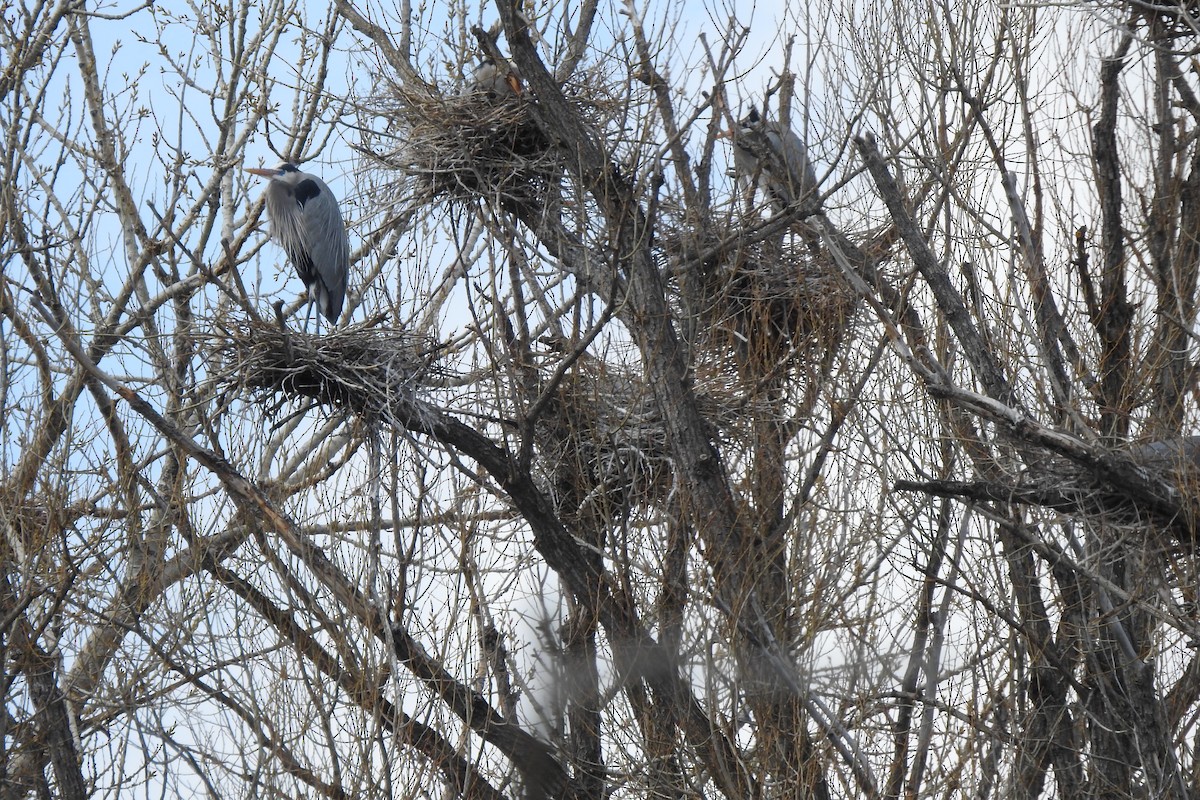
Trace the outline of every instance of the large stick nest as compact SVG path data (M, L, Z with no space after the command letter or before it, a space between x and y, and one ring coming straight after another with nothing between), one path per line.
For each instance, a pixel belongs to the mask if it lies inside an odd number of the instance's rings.
M640 367L611 363L586 353L579 357L554 385L548 381L567 346L562 341L545 340L551 347L539 392L552 388L551 400L535 425L539 462L557 504L567 518L582 520L604 527L617 523L633 508L662 505L674 487L674 472L666 424ZM766 411L745 395L743 386L718 372L696 375L696 394L701 414L727 439L736 437L751 416Z
M366 325L353 326L318 335L289 330L258 320L250 320L222 329L214 339L214 362L222 366L217 381L228 392L281 401L275 407L295 397L310 397L322 405L399 427L412 416L415 388L436 383L444 374L434 365L438 349L434 342L406 331Z
M555 387L549 405L536 426L540 466L548 479L554 501L567 518L585 520L604 528L617 521L633 506L649 504L666 496L671 481L665 427L643 382L628 372L585 353Z
M938 496L962 498L981 502L1018 503L1065 512L1088 524L1100 524L1110 529L1124 529L1145 539L1148 529L1170 533L1171 538L1153 536L1145 541L1172 549L1179 546L1190 553L1195 551L1200 510L1195 498L1200 494L1200 437L1186 437L1174 440L1158 441L1107 454L1104 470L1058 453L1037 455L1015 481L991 480L970 480L897 481L896 488L902 491L916 490Z
M710 245L693 249L707 251L710 257L700 260L700 268L676 275L682 296L698 319L699 343L705 357L715 363L727 363L731 356L740 368L774 368L782 358L826 352L841 343L851 331L859 301L854 290L816 242L811 231L789 232L772 239L718 248L723 230L711 229L699 238ZM683 249L683 263L697 264ZM673 247L687 247L682 240L667 241Z
M1138 469L1155 492L1144 494L1132 486L1113 483L1111 477L1098 474L1062 456L1052 456L1033 462L1022 476L1019 489L1032 498L1032 503L1067 511L1083 518L1101 519L1110 524L1139 527L1149 526L1176 530L1185 544L1194 548L1198 513L1195 500L1200 483L1200 437L1186 437L1176 440L1151 442L1112 454L1128 469Z
M417 95L397 88L377 101L380 115L392 121L384 140L389 143L370 154L383 167L416 181L428 198L458 200L500 195L522 198L539 195L548 182L556 181L560 170L557 155L533 117L534 101L529 94L501 94L480 90L442 96Z

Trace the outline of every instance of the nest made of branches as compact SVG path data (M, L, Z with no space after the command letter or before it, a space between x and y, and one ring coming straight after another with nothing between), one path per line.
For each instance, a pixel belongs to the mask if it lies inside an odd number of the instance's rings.
M1014 496L1032 504L1058 509L1083 518L1099 519L1110 525L1141 529L1147 526L1172 530L1180 543L1194 549L1197 525L1200 521L1200 509L1194 499L1200 495L1200 437L1186 437L1175 440L1151 442L1113 453L1113 460L1127 470L1136 470L1148 480L1142 487L1125 485L1065 457L1056 455L1036 460L1023 472Z
M445 373L435 365L439 347L427 337L366 323L319 334L303 333L261 320L243 320L215 331L212 341L213 363L220 365L217 380L226 394L248 395L263 401L274 400L273 409L295 398L311 398L321 405L402 428L416 414L415 389L439 383Z
M917 491L940 497L952 497L986 503L1017 504L1054 510L1072 516L1089 527L1105 530L1110 535L1134 537L1146 551L1195 553L1200 514L1200 437L1186 437L1158 441L1105 452L1079 444L1072 454L1034 450L1025 454L1026 466L1014 480L999 479L896 481L897 491Z
M557 505L568 518L585 519L602 526L622 518L627 511L635 506L652 504L666 496L670 479L665 428L650 393L627 371L585 353L554 387L546 412L539 418L536 428L539 462Z
M534 99L528 94L501 94L480 90L444 95L419 95L397 87L376 101L381 112L394 122L389 135L394 145L370 156L384 167L416 181L430 199L464 200L484 196L505 195L520 198L538 192L545 183L556 180L560 170L558 156L534 118Z
M370 104L373 117L389 121L385 130L377 136L368 135L362 150L374 164L397 176L397 180L382 189L396 196L410 196L415 182L417 197L424 201L470 202L482 198L494 201L539 201L561 182L564 169L561 150L547 137L538 121L541 108L533 92L517 80L515 92L505 87L486 88L472 85L417 90L399 81L385 84ZM627 111L629 99L624 83L607 74L604 63L580 69L560 89L584 124L595 131L603 131Z
M631 510L663 505L673 488L674 474L666 424L640 367L609 362L584 352L554 384L549 383L564 355L572 349L561 342L548 341L550 352L546 354L539 393L552 385L551 401L536 423L538 462L560 509L567 517L607 526L623 519ZM696 374L696 395L700 412L724 440L736 438L753 415L765 413L762 402L746 396L742 384L716 371Z
M704 361L736 365L738 372L760 373L778 368L780 360L801 357L813 359L837 347L852 329L859 301L856 293L810 232L800 228L774 238L728 248L694 248L712 253L700 269L677 275L680 291L698 318L698 342ZM707 241L720 242L727 232L715 229L703 235Z

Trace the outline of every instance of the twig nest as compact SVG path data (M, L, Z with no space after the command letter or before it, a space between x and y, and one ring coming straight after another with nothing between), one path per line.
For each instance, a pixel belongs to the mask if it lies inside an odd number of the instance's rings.
M223 366L216 382L227 392L278 400L275 407L288 400L303 397L336 409L394 424L411 417L415 388L432 383L443 374L436 368L437 344L403 330L357 325L322 334L309 334L288 330L264 321L248 320L219 331L214 338L214 362Z
M551 401L535 424L538 465L553 497L566 518L605 528L620 523L632 510L662 506L674 488L674 470L665 420L639 366L606 361L588 353L580 355L556 383L550 383L564 355L572 353L574 346L558 340L546 339L550 352L546 353L539 393L551 390ZM699 411L726 440L746 434L746 421L767 411L763 404L746 394L746 386L719 371L703 370L694 374Z
M669 489L670 473L665 428L656 405L639 373L584 353L552 389L552 400L536 426L539 462L557 504L566 517L604 528L619 522L632 507L652 505L664 498ZM561 351L560 344L551 343L552 350Z
M1084 521L1140 529L1146 526L1173 530L1188 549L1193 548L1200 511L1193 502L1200 479L1200 440L1193 437L1153 442L1110 453L1110 461L1118 467L1120 474L1131 474L1136 478L1129 483L1056 453L1030 459L1011 492L1018 501L1065 511Z
M533 116L534 100L527 94L503 93L477 88L458 94L439 96L415 96L399 91L379 101L379 111L392 121L385 133L374 135L378 142L365 144L371 158L386 168L416 180L432 199L463 199L498 195L525 196L558 173L557 158Z
M841 339L851 323L858 298L838 269L819 253L812 252L806 242L792 241L783 243L761 242L736 250L714 277L713 294L722 299L726 315L744 320L753 327L769 326L772 331L795 346L813 342L821 343Z
M675 273L682 297L699 322L697 343L705 359L713 363L736 362L740 369L755 368L775 369L782 358L809 357L836 347L851 329L859 303L857 295L841 273L809 235L793 231L762 241L722 246L721 241L738 241L731 231L707 230L700 239L711 244L691 246L694 251L708 254L701 267ZM669 247L682 247L679 237L664 240ZM697 264L694 256L683 263Z

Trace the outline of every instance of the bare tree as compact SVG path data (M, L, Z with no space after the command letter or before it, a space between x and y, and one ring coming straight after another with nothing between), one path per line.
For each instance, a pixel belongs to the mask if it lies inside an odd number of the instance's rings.
M782 21L636 4L491 5L443 11L338 0L323 19L297 4L114 8L43 2L3 13L0 296L2 796L663 797L1191 797L1199 791L1193 745L1200 686L1195 591L1197 197L1197 19L1185 5L1093 4L1056 8L922 3L791 6ZM345 326L310 335L294 322L305 303L262 223L261 189L241 169L284 158L322 175L343 201L354 247Z

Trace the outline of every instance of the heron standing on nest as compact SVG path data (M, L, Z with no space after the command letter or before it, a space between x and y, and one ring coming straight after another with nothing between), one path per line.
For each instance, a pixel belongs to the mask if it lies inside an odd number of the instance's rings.
M342 310L347 287L349 263L349 244L345 225L336 199L328 187L320 178L300 171L295 164L285 162L272 169L247 168L246 172L270 179L265 194L266 208L270 223L272 236L283 249L305 285L310 305L306 317L306 325L313 303L331 324L336 324Z
M737 128L726 133L732 138L734 147L734 175L748 186L760 185L781 209L799 201L815 203L818 182L804 143L791 129L784 129L775 122L765 119L753 107Z

